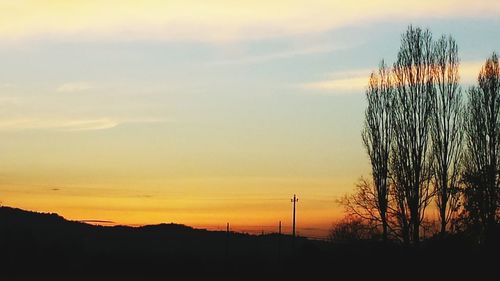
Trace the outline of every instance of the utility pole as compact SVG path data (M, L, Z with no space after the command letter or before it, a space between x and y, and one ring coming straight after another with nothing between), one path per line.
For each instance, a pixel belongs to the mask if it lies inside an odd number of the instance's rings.
M230 225L231 224L227 223L226 228L226 234L225 249L225 253L226 261L227 263L229 252L229 246L230 230Z
M293 238L295 238L296 234L296 202L298 202L298 199L294 193L293 199L291 199L291 202L293 202L293 224L292 229L293 227L292 234Z
M281 238L282 230L282 225L281 221L279 221L279 225L278 240L278 255L277 253L278 264L281 260L281 240L282 236Z

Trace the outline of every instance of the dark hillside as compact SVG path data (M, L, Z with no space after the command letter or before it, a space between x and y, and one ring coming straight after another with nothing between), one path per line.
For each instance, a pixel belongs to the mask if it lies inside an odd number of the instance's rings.
M299 279L332 274L350 275L359 277L369 275L383 266L391 268L394 273L406 271L412 263L417 263L427 270L416 274L423 274L431 270L438 270L442 266L455 266L457 275L474 273L484 274L494 271L492 265L498 260L498 247L483 248L462 237L452 237L445 241L437 239L427 241L418 248L406 248L397 243L386 244L369 240L335 243L298 238L294 244L291 236L273 234L257 236L239 233L201 230L178 224L164 224L139 227L115 226L98 226L66 220L58 215L32 212L6 207L0 207L0 245L2 274L56 274L64 276L86 276L93 273L114 274L129 276L160 273L203 274L210 276L256 280L268 279L273 280L295 277ZM442 257L446 257L446 263L438 264Z

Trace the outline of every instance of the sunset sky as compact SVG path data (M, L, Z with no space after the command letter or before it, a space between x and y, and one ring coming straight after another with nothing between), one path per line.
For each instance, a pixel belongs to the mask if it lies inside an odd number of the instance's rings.
M400 36L409 24L430 28L434 35L452 34L458 43L461 62L461 76L464 87L473 83L484 60L494 51L500 52L500 0L403 1L399 0L373 1L266 0L240 1L187 0L171 1L20 1L0 0L0 203L4 205L45 212L55 212L72 220L107 220L119 224L135 225L173 222L218 229L230 222L236 231L274 231L280 219L288 232L291 224L291 198L295 192L299 197L297 220L299 234L321 236L334 220L342 216L342 209L335 200L352 189L360 176L369 176L369 165L360 136L365 105L364 92L370 71L375 69L382 58L392 64L398 51Z

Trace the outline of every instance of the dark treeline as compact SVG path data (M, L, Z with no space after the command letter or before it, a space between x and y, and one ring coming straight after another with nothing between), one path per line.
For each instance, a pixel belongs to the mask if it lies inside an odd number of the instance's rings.
M407 272L411 264L425 262L429 271L444 255L448 261L441 265L466 269L471 272L488 274L489 270L476 271L494 260L488 261L485 257L497 253L495 248L484 249L479 252L459 241L436 245L426 244L418 248L408 248L393 244L385 244L370 240L360 240L350 243L332 243L296 237L295 244L292 236L276 234L254 235L232 232L202 230L175 224L166 224L138 227L116 226L98 226L66 220L58 215L38 213L0 206L0 280L147 280L151 279L170 280L310 280L336 279L340 276L372 278L376 269L390 265L392 272ZM412 276L428 277L428 271L415 272ZM448 276L464 275L458 270L453 272L442 272ZM466 257L475 256L474 260L455 258L460 255ZM439 271L432 276L440 275Z
M371 163L372 171L370 179L361 179L354 193L346 196L340 201L346 208L348 218L333 228L332 238L350 236L360 238L377 235L383 240L401 241L406 245L419 244L423 235L443 238L457 234L465 235L477 243L491 243L498 236L500 181L500 69L497 55L493 53L486 61L478 74L477 84L464 90L460 84L458 47L452 36L442 36L435 41L430 31L410 26L402 36L400 48L392 68L382 61L378 70L371 74L366 92L367 105L362 139ZM437 222L426 216L426 211L434 203L438 213Z

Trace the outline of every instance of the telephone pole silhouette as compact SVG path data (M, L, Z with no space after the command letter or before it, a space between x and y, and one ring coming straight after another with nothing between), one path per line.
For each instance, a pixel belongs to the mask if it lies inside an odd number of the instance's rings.
M279 263L281 260L281 240L282 228L282 224L280 219L279 223L278 240L278 250L277 259Z
M293 199L291 199L291 202L293 202L293 218L292 235L295 241L296 231L296 202L298 202L298 199L294 193Z
M225 248L225 255L226 261L227 263L229 252L229 246L230 230L230 225L228 222L226 225L226 231Z

